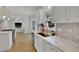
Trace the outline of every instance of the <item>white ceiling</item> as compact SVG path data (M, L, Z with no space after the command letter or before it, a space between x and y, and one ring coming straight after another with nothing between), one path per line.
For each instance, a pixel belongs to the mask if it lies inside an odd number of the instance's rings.
M6 6L6 7L2 7L0 6L0 9L2 8L4 8L6 12L8 15L18 15L18 16L31 16L31 15L34 15L36 10L37 10L42 7L41 6ZM0 11L1 11L1 10Z

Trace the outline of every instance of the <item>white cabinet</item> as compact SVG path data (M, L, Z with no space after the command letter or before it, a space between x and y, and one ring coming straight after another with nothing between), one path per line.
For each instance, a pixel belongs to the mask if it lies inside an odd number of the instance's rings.
M45 12L43 8L42 8L36 11L36 19L38 24L43 23L45 23Z
M34 45L37 51L40 52L62 52L62 50L56 47L48 42L44 39L37 35L35 35Z
M53 16L52 22L57 23L79 23L79 6L54 6L56 7L52 7L52 18Z
M79 6L71 6L70 9L70 14L71 18L74 18L79 17Z
M44 52L62 52L62 50L58 48L46 41L44 41Z
M40 18L39 11L36 11L35 18L36 16L36 22L39 23L40 22Z
M37 35L35 35L35 47L38 52L42 52L43 50L43 39Z
M53 6L52 9L51 14L52 12L51 16L52 14L52 22L55 23L79 23L79 6Z
M79 6L70 6L69 9L69 19L67 19L67 22L72 23L79 23Z
M34 45L37 51L39 50L38 44L40 43L38 43L39 41L39 40L37 36L35 35Z
M12 40L12 32L10 31L11 32L5 31L4 32L0 32L0 53L2 51L6 51L11 48L13 43Z
M45 21L45 13L43 9L38 10L40 11L40 23L44 23Z
M66 7L64 6L57 6L53 7L52 11L55 13L51 16L53 16L53 22L56 23L64 23L65 21L66 13L65 15L66 9Z

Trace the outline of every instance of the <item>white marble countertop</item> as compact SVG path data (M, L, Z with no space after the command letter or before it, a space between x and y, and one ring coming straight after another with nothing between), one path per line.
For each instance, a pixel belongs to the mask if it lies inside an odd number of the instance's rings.
M79 51L77 47L77 43L69 40L68 39L57 36L52 36L44 37L36 33L36 35L37 35L45 40L51 44L61 49L66 52L75 52Z

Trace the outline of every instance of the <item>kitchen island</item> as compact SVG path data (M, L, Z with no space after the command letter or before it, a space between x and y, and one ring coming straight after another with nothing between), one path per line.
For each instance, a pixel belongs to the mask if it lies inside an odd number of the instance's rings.
M16 36L15 29L4 29L1 31L11 31L12 33L12 40L14 43L14 40Z
M12 37L12 31L0 31L0 52L5 51L6 51L11 48L13 44Z

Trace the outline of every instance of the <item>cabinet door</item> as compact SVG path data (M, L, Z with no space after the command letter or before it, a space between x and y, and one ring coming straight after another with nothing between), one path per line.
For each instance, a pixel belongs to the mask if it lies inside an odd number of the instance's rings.
M39 15L40 13L40 23L44 23L45 17L43 9L38 10L40 11Z
M74 23L79 22L79 6L70 6L70 10L69 14L70 12L69 22L72 23L70 22Z
M44 38L43 40L40 36L39 38L39 52L43 52L43 45L44 47L43 42Z
M37 13L35 15L37 24L41 23L40 22L40 16L39 12L40 14L39 10L35 12Z
M39 47L38 46L39 40L37 36L36 37L36 33L35 35L34 46L38 52Z
M65 14L66 10L65 12L66 7L64 6L55 6L54 9L54 22L57 23L64 23L65 21L66 14L65 16Z
M43 23L44 23L45 19L45 11L43 9L39 9L36 13L37 22L38 24Z
M42 52L43 50L43 40L40 36L36 35L34 36L36 36L35 41L35 48L36 48L38 52Z
M52 23L56 23L55 16L55 6L53 6L51 12L52 19Z
M56 47L48 42L44 41L44 52L62 52L62 50Z
M49 43L45 42L43 43L45 43L44 46L44 52L56 52L54 48L55 47L52 47Z

